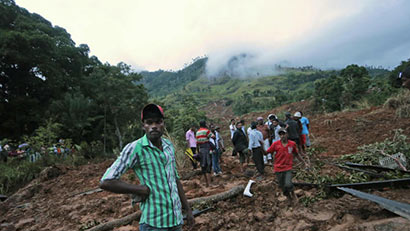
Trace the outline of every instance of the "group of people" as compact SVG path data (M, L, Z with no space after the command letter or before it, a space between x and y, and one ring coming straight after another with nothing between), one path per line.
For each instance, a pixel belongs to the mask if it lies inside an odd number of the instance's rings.
M51 147L45 148L47 147L42 147L38 149L32 147L29 143L25 143L21 144L14 148L12 144L11 146L7 143L3 144L5 145L0 144L0 159L7 163L8 157L16 157L29 160L31 162L35 162L42 158L45 154L51 155L53 154L59 157L65 157L75 151L73 145L71 149L65 144L63 139L59 139L58 143L55 144Z
M309 120L303 116L302 112L298 111L293 114L286 112L284 121L279 120L277 116L273 114L269 115L265 123L263 117L256 118L256 121L252 121L250 127L245 131L245 127L243 119L237 122L232 118L230 126L231 137L234 148L232 155L235 156L239 154L240 167L242 172L244 172L245 166L249 164L251 156L258 172L256 179L263 179L265 172L265 164L270 162L273 163L274 171L277 176L279 186L291 203L296 198L293 191L292 177L293 157L296 157L299 161L304 163L307 168L311 164L306 153L306 148L310 146L309 131Z
M162 137L164 130L164 111L158 104L147 104L141 112L141 121L145 135L139 139L127 144L113 164L107 169L100 182L100 187L105 190L117 193L133 195L134 201L138 202L142 213L139 222L141 230L160 230L177 231L182 230L183 218L182 209L185 209L187 223L192 227L195 221L176 168L175 153L175 148L169 140ZM288 113L284 122L280 121L275 115L269 115L265 124L262 117L251 123L249 131L245 131L244 121L231 121L231 136L234 147L234 154L238 153L241 164L241 169L244 170L244 163L249 163L250 157L252 156L260 176L264 176L264 161L263 156L272 155L266 159L274 163L274 168L279 184L285 195L291 201L296 198L293 191L292 178L293 156L297 158L307 166L310 164L300 156L304 151L304 146L309 146L307 133L302 132L303 128L293 128L301 124L309 129L307 119L303 119L301 112L296 112L293 117ZM187 147L199 161L207 186L209 185L211 168L212 166L215 176L222 173L219 163L220 158L225 148L218 126L210 125L208 129L205 121L200 121L198 130L194 124L186 133ZM139 180L139 184L127 183L119 178L129 169L133 169ZM193 168L198 168L193 158Z
M199 121L199 130L196 125L192 125L190 129L186 133L187 150L186 152L190 158L193 168L196 169L197 167L197 162L199 162L204 179L207 187L212 180L210 174L213 169L213 175L217 176L222 174L220 163L221 157L223 152L225 152L224 142L220 133L220 127L212 124L208 128L205 121Z

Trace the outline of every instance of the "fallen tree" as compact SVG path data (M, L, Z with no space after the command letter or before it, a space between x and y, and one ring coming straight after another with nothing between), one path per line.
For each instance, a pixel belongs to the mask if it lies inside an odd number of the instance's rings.
M233 188L227 191L217 194L205 197L195 198L188 200L189 206L193 207L197 205L208 204L213 203L231 198L236 196L243 192L245 188L245 186L241 185ZM111 230L116 227L127 225L140 218L141 214L141 210L121 218L108 222L101 224L98 225L88 230L89 231L102 231Z

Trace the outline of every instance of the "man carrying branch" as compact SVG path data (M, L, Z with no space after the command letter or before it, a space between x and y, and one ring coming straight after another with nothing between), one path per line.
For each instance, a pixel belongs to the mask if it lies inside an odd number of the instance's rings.
M194 225L194 220L191 209L188 204L185 194L176 169L175 154L175 149L170 141L162 137L164 129L164 115L163 110L160 106L153 104L149 104L142 109L141 118L145 135L141 138L133 142L126 145L117 159L105 173L101 180L100 187L105 190L116 193L127 194L134 194L139 198L140 206L142 213L140 221L140 230L162 230L177 231L182 229L183 220L182 207L184 208L187 214L187 221L190 226ZM129 184L120 180L120 178L128 169L132 169L140 180L140 185Z
M267 151L269 153L275 153L274 164L274 169L279 185L282 190L284 195L288 198L289 204L292 204L293 202L298 200L295 194L293 185L292 180L293 157L295 156L297 158L307 166L309 165L300 157L298 153L298 149L295 142L288 139L287 129L281 128L278 133L279 133L280 139L272 144Z

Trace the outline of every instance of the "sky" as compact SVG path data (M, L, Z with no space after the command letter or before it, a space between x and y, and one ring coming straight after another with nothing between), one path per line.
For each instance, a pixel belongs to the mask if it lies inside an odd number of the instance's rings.
M205 56L209 58L207 68L208 75L216 75L226 68L232 56L246 54L248 58L239 64L237 71L245 75L249 72L269 73L275 64L294 66L313 66L324 69L342 68L350 64L380 66L391 69L410 58L410 1L404 0L295 0L291 1L263 0L124 0L117 1L99 0L15 0L17 5L42 16L53 24L65 28L76 44L87 44L90 48L91 54L96 56L103 62L107 62L114 65L121 61L130 64L136 70L179 70L195 58Z

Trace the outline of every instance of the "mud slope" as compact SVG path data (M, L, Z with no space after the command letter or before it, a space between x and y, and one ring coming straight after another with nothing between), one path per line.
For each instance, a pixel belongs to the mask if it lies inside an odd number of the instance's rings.
M288 206L277 187L271 165L264 168L268 174L262 181L258 181L252 189L254 194L253 198L240 196L226 201L220 201L213 205L215 209L196 218L196 224L193 230L410 230L410 222L395 215L370 202L347 195L336 198L330 198L315 202L306 207L302 203L292 206ZM79 193L98 188L99 179L113 160L107 160L100 163L77 167L58 166L47 169L41 176L0 204L0 230L84 230L95 225L123 217L139 209L132 208L128 196L99 191L83 194ZM270 113L285 111L303 110L310 120L313 137L313 145L327 148L324 152L319 154L318 158L335 158L343 154L354 152L358 145L372 143L390 137L394 129L403 128L405 134L410 135L410 119L396 119L393 111L378 107L364 110L323 115L309 115L307 102L289 104L265 113L253 113L243 117L248 123L257 116L266 116ZM228 190L237 185L245 185L250 178L239 173L238 160L231 156L229 148L223 157L222 167L223 175L215 177L211 187L206 188L198 175L182 181L188 199L211 195ZM233 116L231 110L222 106L222 102L207 106L209 115L220 121L226 145L230 145L227 121ZM374 191L372 193L392 199L410 203L410 189L388 190ZM314 189L299 189L296 193L301 197L317 193ZM131 224L114 230L138 230L138 221ZM123 177L123 180L135 182L130 172ZM179 170L182 177L192 170L188 167Z

